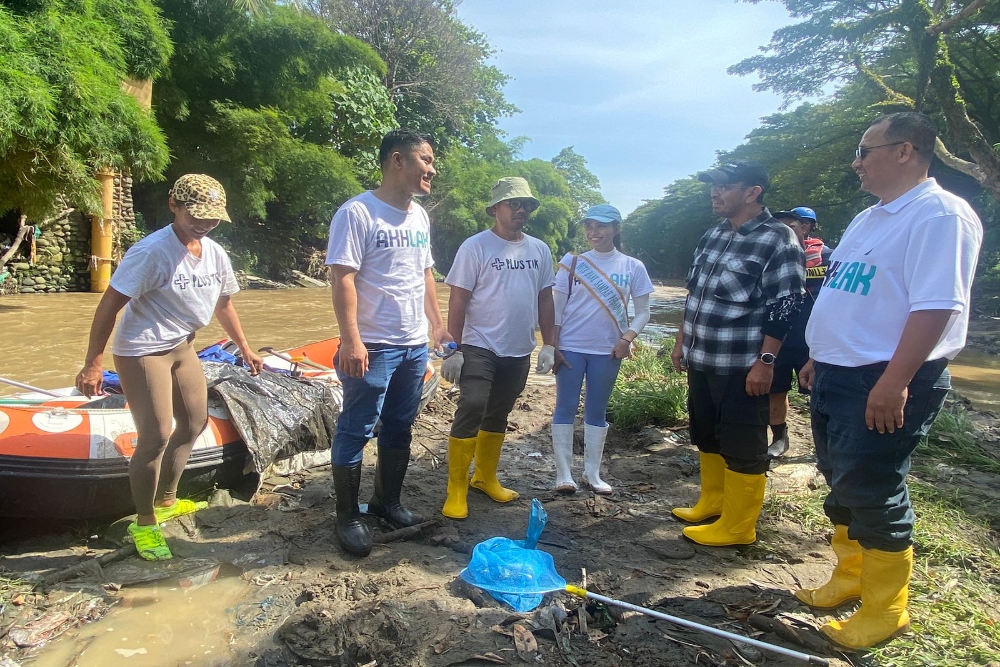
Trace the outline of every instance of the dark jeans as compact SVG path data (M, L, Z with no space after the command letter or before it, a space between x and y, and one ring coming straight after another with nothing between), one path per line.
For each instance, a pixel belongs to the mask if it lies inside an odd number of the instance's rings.
M950 389L950 376L945 359L924 362L910 382L904 412L904 425L891 433L868 429L864 419L869 394L885 370L887 363L858 367L842 367L817 362L811 397L812 430L817 454L817 464L831 489L824 504L825 513L834 524L848 526L848 537L859 541L864 548L896 552L904 550L911 545L914 518L906 483L912 454L920 439L927 434Z
M341 373L344 401L332 445L332 464L338 466L349 466L360 462L363 457L363 449L373 434L375 424L381 422L378 438L378 446L394 449L409 449L412 438L411 429L418 411L427 363L428 350L426 346L393 346L381 344L368 344L369 369L362 378L353 378ZM333 360L339 372L339 352Z
M723 375L688 369L688 405L691 439L701 452L719 454L724 458L728 468L742 474L764 474L769 466L767 429L769 422L769 395L751 396L746 393L746 374Z
M518 357L499 357L488 349L469 345L461 345L464 361L459 381L460 395L450 435L456 438L466 439L476 437L479 430L498 433L506 433L507 418L525 385L530 366L530 356Z

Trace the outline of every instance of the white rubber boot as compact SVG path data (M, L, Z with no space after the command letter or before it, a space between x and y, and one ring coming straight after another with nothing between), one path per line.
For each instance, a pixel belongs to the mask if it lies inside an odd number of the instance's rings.
M600 479L600 467L607 435L608 427L599 427L585 424L584 438L585 446L585 459L584 480L595 493L602 495L610 495L613 491L611 486Z
M553 450L556 472L555 491L562 493L574 493L578 488L572 477L573 447L574 424L559 424L553 423L551 426Z

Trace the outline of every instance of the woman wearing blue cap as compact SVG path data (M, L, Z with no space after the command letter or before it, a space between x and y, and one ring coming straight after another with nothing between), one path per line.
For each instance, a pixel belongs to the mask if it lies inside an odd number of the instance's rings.
M603 204L590 207L581 223L591 250L579 255L567 254L561 261L553 290L556 315L555 341L556 403L552 426L553 447L556 471L556 491L573 494L577 488L572 475L574 421L583 384L586 380L584 443L584 481L597 494L608 495L613 489L600 478L600 468L608 427L606 416L608 402L623 359L630 357L632 344L649 320L649 295L654 289L642 261L620 252L621 213L614 206ZM634 318L629 323L628 308L630 298L634 305Z

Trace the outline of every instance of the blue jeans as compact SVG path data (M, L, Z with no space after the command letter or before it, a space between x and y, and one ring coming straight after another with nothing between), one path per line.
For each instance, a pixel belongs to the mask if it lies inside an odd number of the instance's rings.
M392 346L381 344L366 344L369 360L369 369L361 379L341 374L344 402L332 444L332 463L336 466L350 466L361 462L365 445L373 435L374 426L381 421L378 437L378 447L393 449L409 449L412 438L411 430L419 406L428 354L427 346ZM339 372L339 353L333 360Z
M811 399L812 430L817 454L817 465L831 489L824 504L825 513L835 525L847 525L849 538L860 541L863 548L899 552L911 545L914 518L906 483L913 452L922 437L926 435L942 406L950 388L950 376L945 359L925 362L910 381L904 412L904 425L891 433L868 429L865 422L865 413L869 394L886 368L886 363L853 368L816 363Z
M585 424L604 428L608 425L606 420L607 406L623 360L613 358L608 354L596 355L561 350L562 355L571 367L560 366L556 374L556 404L553 417L553 424L573 424L575 418L584 381L586 379L586 391L584 403Z

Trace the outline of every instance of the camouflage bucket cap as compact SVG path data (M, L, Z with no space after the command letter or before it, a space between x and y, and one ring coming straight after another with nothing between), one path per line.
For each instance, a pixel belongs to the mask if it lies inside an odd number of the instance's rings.
M178 178L168 194L178 203L184 204L194 218L211 220L216 219L227 222L232 222L226 209L226 194L224 188L215 178L202 174L187 174Z

